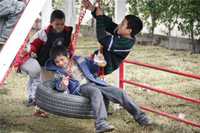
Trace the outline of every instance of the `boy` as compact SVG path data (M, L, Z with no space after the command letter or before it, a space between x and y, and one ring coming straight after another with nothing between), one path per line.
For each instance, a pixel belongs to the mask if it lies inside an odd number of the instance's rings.
M65 23L65 14L60 10L54 10L51 14L50 21L50 25L45 29L43 29L39 31L34 35L34 39L31 40L26 49L26 53L27 53L33 57L34 58L24 57L25 61L21 67L21 70L27 73L30 77L28 85L28 102L27 106L30 106L35 104L35 92L37 87L40 83L40 77L41 67L43 67L46 61L49 57L49 51L54 44L62 45L66 48L68 49L70 44L72 31L72 27L68 27L64 25Z
M96 133L108 132L114 130L114 126L108 124L106 120L107 118L107 113L104 100L104 96L114 103L117 103L124 107L134 118L141 126L148 126L152 124L148 117L140 109L130 98L128 95L119 88L111 86L104 81L100 79L96 76L99 67L91 60L78 56L74 56L71 60L66 52L65 48L58 46L60 47L55 47L51 50L50 55L50 60L46 64L46 69L54 72L58 74L62 74L64 76L60 79L57 75L55 79L56 89L60 91L65 91L67 88L78 95L84 96L90 99L93 111L94 111L95 119Z
M25 7L25 6L24 2L23 2L16 0L0 0L0 52L1 50L1 49L6 42L8 38L11 33L11 32L18 20L18 19L22 12Z
M104 74L108 74L113 72L113 71L117 69L122 62L128 55L132 48L135 42L135 35L137 35L142 29L143 25L141 20L137 17L133 15L129 15L125 16L125 17L121 23L122 24L117 25L116 23L112 22L112 19L104 15L102 10L98 7L94 7L89 0L83 0L83 3L86 9L89 9L92 13L93 17L96 18L96 30L97 38L99 42L103 47L103 54L105 59L107 63L106 67L104 69ZM96 52L93 54L97 54L97 50Z

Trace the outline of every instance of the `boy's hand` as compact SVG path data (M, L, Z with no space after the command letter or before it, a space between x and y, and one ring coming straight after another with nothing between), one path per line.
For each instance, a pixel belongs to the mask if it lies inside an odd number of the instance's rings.
M37 56L37 54L33 52L31 52L31 56L32 58L36 58Z
M103 10L99 7L97 7L96 14L96 16L100 16L103 15Z
M88 0L83 0L82 3L86 9L91 10L89 11L94 11L95 8L92 3Z
M82 2L85 8L91 11L94 11L95 10L95 6L88 0L83 0ZM103 10L99 7L97 7L96 13L96 17L97 16L103 15Z
M62 88L66 88L65 89L68 87L69 83L69 76L65 77L64 77L61 82Z

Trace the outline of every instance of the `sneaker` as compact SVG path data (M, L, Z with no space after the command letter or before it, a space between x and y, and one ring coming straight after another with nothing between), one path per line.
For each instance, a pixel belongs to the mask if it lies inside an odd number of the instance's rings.
M96 133L102 133L107 132L111 132L116 128L114 126L107 123L107 122L103 122L100 124L96 125Z
M154 122L150 119L148 117L144 117L141 119L137 120L137 122L138 122L140 126L145 127L154 125Z
M0 46L2 46L7 42L4 41L0 41Z
M2 45L0 41L0 53L3 47L3 43Z
M45 112L40 110L36 110L33 114L33 116L37 117L48 118L48 113Z
M26 106L28 107L37 105L36 104L35 99L31 98L29 98L27 103Z

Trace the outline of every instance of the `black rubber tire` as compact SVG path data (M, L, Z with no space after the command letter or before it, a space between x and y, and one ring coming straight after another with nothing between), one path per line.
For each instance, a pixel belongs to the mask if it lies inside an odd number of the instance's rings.
M90 102L87 98L80 96L73 95L69 94L61 93L63 92L58 92L53 89L55 85L54 84L51 80L47 81L38 86L36 93L36 105L42 109L48 112L53 114L58 115L74 118L76 118L89 119L94 118L93 112L91 107Z

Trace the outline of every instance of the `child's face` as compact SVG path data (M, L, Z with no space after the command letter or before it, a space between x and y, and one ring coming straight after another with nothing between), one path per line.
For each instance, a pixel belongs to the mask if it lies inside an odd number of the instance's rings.
M128 26L128 22L125 18L118 26L118 28L117 32L119 35L126 36L130 36L132 31L132 30L127 28Z
M54 61L56 65L57 66L63 68L67 66L69 59L69 58L64 55L61 55L57 56L54 60Z
M51 25L52 25L54 30L57 32L62 32L64 29L65 20L63 19L55 19L52 23L51 21Z

